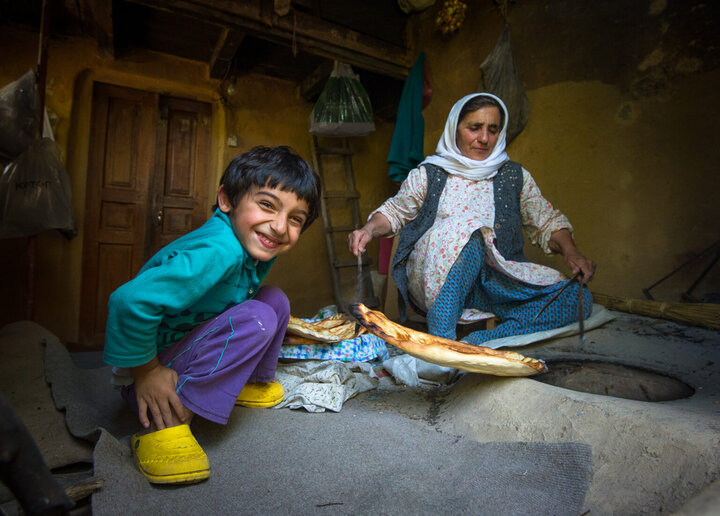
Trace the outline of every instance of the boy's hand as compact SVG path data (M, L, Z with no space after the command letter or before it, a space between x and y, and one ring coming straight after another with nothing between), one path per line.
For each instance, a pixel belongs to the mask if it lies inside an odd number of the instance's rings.
M151 422L147 414L149 409L154 424L157 430L177 425L179 421L184 423L186 416L186 410L175 391L177 383L177 373L172 369L161 365L155 357L150 362L132 369L134 378L139 420L144 428L148 428Z

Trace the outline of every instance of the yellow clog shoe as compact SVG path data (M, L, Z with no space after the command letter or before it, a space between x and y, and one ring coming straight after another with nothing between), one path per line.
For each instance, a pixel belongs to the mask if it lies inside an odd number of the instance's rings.
M210 475L210 467L208 457L191 432L187 423L142 435L133 435L131 445L135 463L143 474L153 483L169 484L182 483L194 483L207 479Z
M280 403L284 398L284 390L281 384L275 381L267 382L263 382L247 383L239 394L235 404L247 407L262 408L271 407Z

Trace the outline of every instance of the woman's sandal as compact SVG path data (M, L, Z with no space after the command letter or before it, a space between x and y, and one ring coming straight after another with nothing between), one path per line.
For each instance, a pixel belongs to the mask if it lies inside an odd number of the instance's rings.
M237 405L255 408L265 408L274 406L280 403L284 398L284 390L281 384L275 381L269 382L258 382L248 383L244 386L235 403Z
M194 483L207 479L210 475L209 459L191 432L187 423L142 435L136 434L132 436L132 449L135 462L142 473L153 483L169 484L180 483Z

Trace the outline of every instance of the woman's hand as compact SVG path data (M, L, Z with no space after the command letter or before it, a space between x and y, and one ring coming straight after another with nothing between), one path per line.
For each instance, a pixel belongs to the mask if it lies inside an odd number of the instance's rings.
M381 236L385 236L391 233L392 229L391 225L387 218L380 213L375 213L371 218L366 225L359 229L354 231L348 235L348 243L350 252L356 256L360 253L365 252L367 244L375 237Z
M132 372L135 380L135 388L138 407L138 415L140 422L144 428L148 428L151 422L147 415L149 409L152 418L152 422L158 430L174 426L186 420L189 413L182 403L175 391L177 383L177 373L172 369L162 365L155 358L146 364L133 368Z
M372 235L364 226L363 228L356 230L349 234L348 238L349 250L356 256L360 253L365 252L367 244L372 240Z
M571 271L573 276L580 272L583 276L583 283L589 282L593 277L597 266L593 261L578 253L579 254L564 255L563 258L567 266Z
M578 273L582 273L583 277L583 283L587 283L593 278L597 265L591 260L582 255L577 248L568 229L562 229L552 233L548 244L551 250L562 255L566 265L574 277Z

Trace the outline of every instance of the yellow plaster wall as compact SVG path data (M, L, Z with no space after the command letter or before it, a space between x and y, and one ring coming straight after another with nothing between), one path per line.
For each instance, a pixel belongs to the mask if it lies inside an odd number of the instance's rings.
M71 344L77 342L82 268L82 249L90 121L93 81L99 81L208 102L213 106L211 165L212 169L209 204L213 203L219 178L225 166L237 154L257 145L289 145L312 164L308 124L308 117L313 106L300 98L294 83L253 75L241 77L227 107L223 106L217 91L218 81L209 79L206 65L152 53L138 53L115 60L99 56L92 41L76 39L51 39L49 47L47 109L56 117L55 138L62 150L72 188L73 202L80 235L69 241L56 232L45 232L37 238L37 265L35 279L35 320L57 335L63 341ZM334 302L321 220L304 233L296 247L277 261L266 281L284 288L291 301L293 313L300 316L311 316L318 308ZM3 293L0 303L0 325L24 318L26 239L0 240ZM379 121L377 134L352 140L356 150L360 191L383 192L378 197L387 197L389 185L385 172L380 173L387 153L392 126ZM0 55L4 56L0 74L0 84L7 84L35 66L37 55L37 33L14 28L4 28L0 37ZM226 129L234 127L238 138L237 147L227 146Z
M608 82L616 70L627 69L626 75L647 73L647 60L628 45L636 39L650 48L664 46L664 56L681 55L689 50L677 44L675 49L662 39L670 23L683 24L681 16L658 21L656 12L638 13L645 25L620 24L619 35L628 44L626 54L615 53L612 62L597 58L605 15L597 13L596 33L584 31L585 40L566 43L579 48L588 70L568 69L563 55L546 57L538 46L544 37L552 45L573 29L573 20L555 16L556 27L544 34L545 23L537 24L539 11L564 3L560 1L543 4L507 3L515 55L530 104L529 124L507 149L510 159L520 162L532 173L545 196L572 221L578 247L600 265L591 289L607 294L643 298L643 290L719 239L720 202L716 169L720 154L717 136L720 132L720 70L702 71L702 62L689 71L681 65L689 60L681 58L658 92L643 95L629 90L627 81ZM432 101L425 111L425 154L433 152L453 102L476 90L482 78L480 66L492 50L506 22L497 2L482 0L470 1L464 25L453 35L442 36L434 25L439 4L417 16L415 31L419 50L425 50L434 92ZM682 271L651 291L656 298L677 301L680 293L688 288L709 261L709 256ZM527 258L566 271L560 257L547 256L527 243ZM705 279L696 293L720 291L720 265ZM609 79L566 80L566 76L598 75ZM662 22L664 32L653 33L647 26Z
M711 106L717 102L715 93L720 86L720 72L715 71L704 76L688 77L680 83L671 98L661 101L655 99L626 102L617 87L594 81L555 84L530 92L530 102L536 107L524 133L511 147L512 155L533 171L544 192L573 222L579 247L598 262L598 273L592 287L599 292L642 298L642 291L716 240L720 212L719 191L713 178L718 156L717 143L718 121L704 114L700 106ZM703 271L700 263L651 292L659 298L674 299ZM703 284L706 289L719 284L713 280ZM557 258L548 263L561 263Z
M511 3L509 17L531 108L529 123L508 149L511 158L524 164L533 174L546 197L572 219L579 247L600 264L592 288L598 292L642 298L642 290L717 239L718 191L714 177L720 151L717 144L719 71L697 65L672 76L659 95L631 95L626 84L609 73L637 56L617 56L617 62L593 62L590 50L585 61L606 71L593 79L594 70L563 69L564 59L534 54L541 27L531 32L517 29L533 22L539 5ZM217 81L209 80L205 65L151 53L138 53L116 61L98 56L94 44L77 38L50 41L47 107L57 117L56 138L62 149L73 189L73 198L80 234L70 242L53 231L39 235L37 259L36 320L70 344L76 340L81 278L82 234L92 80L96 80L210 102L213 106L212 193L223 168L235 154L258 144L291 146L312 163L307 126L311 105L300 98L293 83L256 76L241 77L227 110L219 101ZM469 0L468 18L457 33L444 37L435 30L434 19L438 5L417 15L414 35L418 49L426 52L434 98L425 111L425 154L433 152L451 105L464 94L475 90L481 78L480 65L492 49L505 21L496 1ZM334 302L322 228L319 221L304 234L295 249L279 260L267 279L287 291L296 315L309 316L320 307ZM387 177L386 159L394 124L376 120L377 131L366 137L352 139L355 173L363 218L398 188ZM3 294L0 303L0 324L22 319L26 239L0 240L0 265ZM0 84L11 82L36 64L36 34L5 26L0 34ZM694 267L655 290L656 297L672 299L699 273ZM529 258L565 270L559 260L526 247ZM226 127L234 127L238 137L238 147L226 146ZM649 66L640 54L633 65L638 69ZM711 287L719 284L717 271L707 278ZM378 248L372 245L369 254L375 260ZM672 48L664 48L664 56L672 55ZM547 37L557 37L559 26Z

